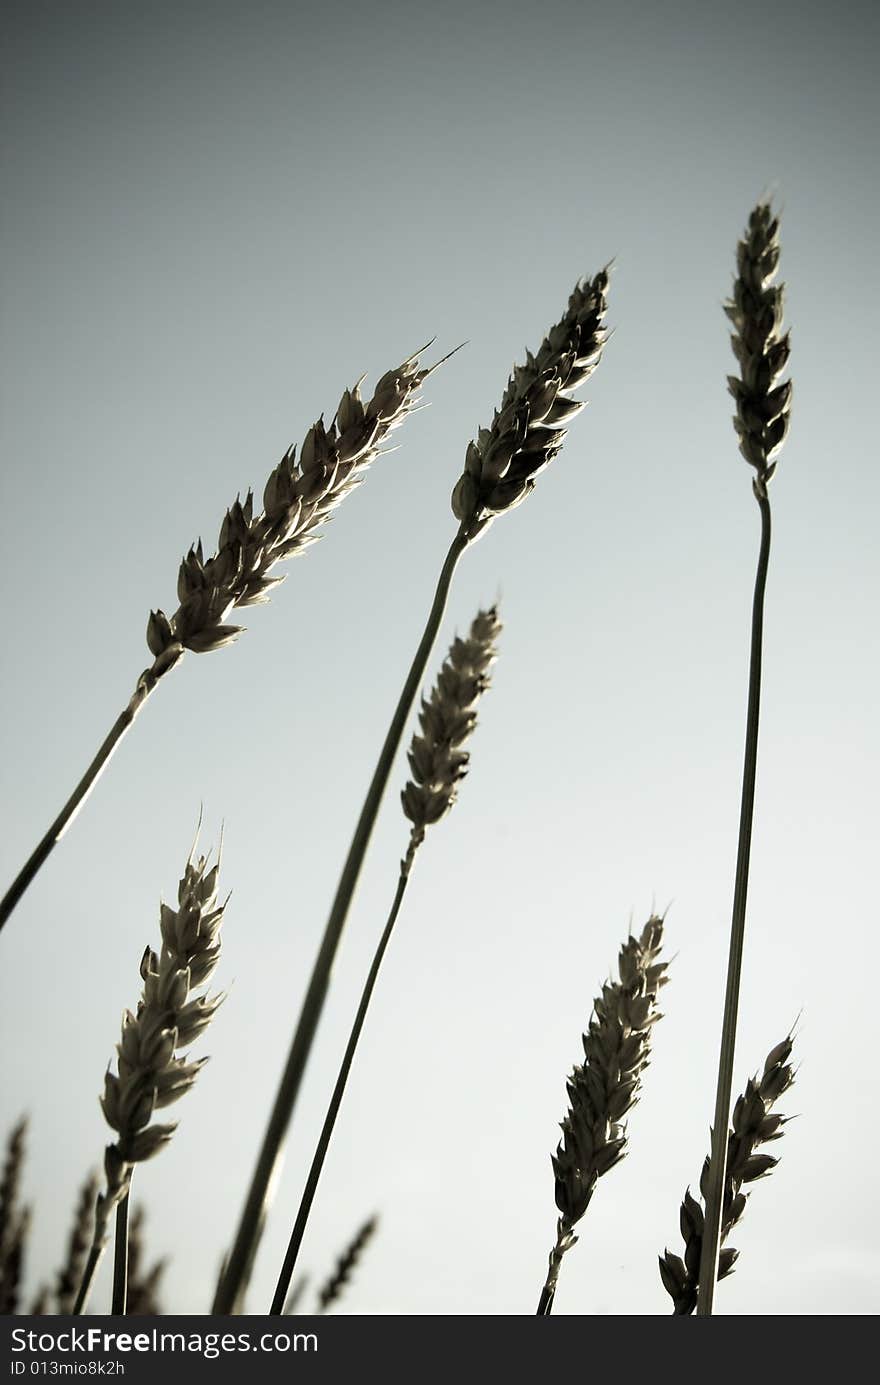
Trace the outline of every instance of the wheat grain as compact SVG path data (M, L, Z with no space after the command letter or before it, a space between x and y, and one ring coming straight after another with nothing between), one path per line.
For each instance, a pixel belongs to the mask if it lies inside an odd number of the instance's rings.
M601 996L596 999L587 1034L583 1036L584 1064L576 1066L567 1084L570 1107L562 1123L563 1138L553 1159L556 1204L559 1212L556 1241L550 1255L548 1273L537 1312L541 1316L551 1312L563 1256L578 1241L573 1229L587 1211L598 1181L624 1157L628 1132L622 1120L638 1099L642 1073L648 1064L653 1026L661 1016L656 1004L659 991L666 982L666 964L657 960L662 945L663 919L652 915L637 938L631 935L620 951L618 967L619 979L605 983Z
M721 1244L743 1215L748 1197L741 1188L770 1173L779 1161L773 1156L756 1152L762 1144L781 1138L787 1118L770 1112L774 1104L794 1081L794 1071L788 1062L794 1044L790 1034L769 1053L761 1076L749 1080L744 1093L736 1102L727 1141L727 1154L721 1230ZM704 1209L687 1189L681 1206L680 1225L686 1251L683 1258L667 1250L659 1260L661 1281L674 1302L674 1315L691 1315L697 1304L705 1218ZM718 1254L718 1281L732 1273L738 1254L734 1248L725 1246ZM702 1197L707 1198L709 1188L710 1160L706 1157L700 1179Z

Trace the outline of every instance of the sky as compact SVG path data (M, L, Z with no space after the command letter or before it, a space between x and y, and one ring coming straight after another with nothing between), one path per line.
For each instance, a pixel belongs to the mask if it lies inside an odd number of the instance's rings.
M512 367L561 314L574 281L613 260L607 347L564 448L523 506L499 520L461 562L430 672L479 607L498 598L505 627L457 806L426 840L383 971L303 1246L302 1266L319 1282L362 1221L376 1211L381 1226L340 1309L353 1314L508 1315L534 1312L556 1227L551 1156L592 1004L630 927L665 909L671 976L624 1162L602 1180L560 1277L555 1314L667 1314L656 1256L679 1246L678 1207L709 1146L735 859L758 512L730 420L727 297L737 239L760 196L779 207L794 394L791 432L775 477L757 799L735 1085L739 1089L796 1021L798 1072L778 1169L756 1187L734 1237L741 1262L715 1298L719 1314L874 1314L880 1297L873 1079L876 926L878 481L873 414L877 307L876 6L803 3L444 3L56 3L7 5L0 118L3 181L0 447L5 561L0 882L10 881L76 782L149 660L143 633L150 608L174 609L178 561L199 534L209 547L235 494L262 486L283 452L366 371L366 387L431 337L427 360L467 343L424 387L425 402L267 605L248 611L236 646L186 659L153 697L83 811L0 937L0 1131L30 1113L25 1195L35 1209L26 1281L32 1291L58 1268L77 1189L109 1138L96 1100L164 898L173 899L202 807L204 846L224 840L222 883L231 892L216 983L230 995L196 1052L211 1054L168 1149L136 1174L152 1253L170 1257L163 1295L169 1312L204 1313L234 1228L348 841L455 524L448 503L469 439L490 421ZM334 1075L408 836L397 798L407 775L402 747L354 905L247 1305L267 1311ZM110 1308L106 1264L92 1303Z

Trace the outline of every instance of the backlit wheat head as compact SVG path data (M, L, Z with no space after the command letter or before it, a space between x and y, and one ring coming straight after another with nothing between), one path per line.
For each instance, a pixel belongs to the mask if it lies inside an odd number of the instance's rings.
M476 441L468 445L464 471L453 492L452 509L470 539L476 538L497 515L521 503L533 488L537 477L561 450L567 430L565 425L585 406L570 395L589 378L599 361L605 339L604 322L608 273L605 269L591 279L578 284L571 295L566 312L545 337L536 355L527 352L525 366L516 366L490 428L480 430Z
M776 468L775 459L788 432L792 389L791 381L778 383L790 357L790 334L782 332L784 287L773 283L779 262L779 223L768 204L760 203L751 214L746 232L737 249L737 271L731 299L724 308L734 327L730 342L740 366L740 377L728 377L728 387L736 402L734 421L743 457L756 470L755 485L763 493Z
M418 388L435 367L419 369L417 353L381 378L369 402L362 402L358 384L344 392L329 428L320 418L307 433L298 455L291 447L270 475L263 492L263 513L254 516L252 492L228 510L221 526L216 554L205 560L201 542L190 549L180 567L177 590L180 604L170 619L160 610L150 613L146 640L157 662L145 677L159 678L188 650L204 653L232 642L243 628L225 623L232 609L265 602L284 576L271 575L280 562L304 552L319 536L319 531L343 498L358 485L390 434L416 406Z
M207 857L190 858L179 886L177 910L163 903L160 909L161 948L158 954L147 947L139 967L144 989L135 1014L126 1010L118 1046L118 1076L107 1071L101 1104L106 1120L118 1137L105 1153L106 1188L97 1203L95 1244L107 1236L111 1209L127 1194L133 1166L155 1155L173 1136L175 1124L150 1124L155 1111L176 1102L193 1084L206 1059L191 1061L179 1056L207 1027L224 997L192 994L211 977L219 958L221 945L219 936L225 905L216 903L219 863L209 868Z
M657 1006L658 993L666 982L667 964L658 961L663 935L663 919L652 915L637 938L631 935L619 953L619 980L607 981L595 1003L588 1031L583 1037L584 1063L576 1067L568 1081L569 1109L561 1124L563 1136L553 1160L556 1204L559 1212L556 1243L550 1256L548 1276L539 1312L549 1312L563 1255L578 1241L573 1229L587 1210L599 1179L624 1157L627 1138L624 1117L638 1099L642 1073L648 1065L653 1026L661 1016Z
M422 841L427 827L439 821L455 802L458 784L467 772L470 754L461 747L476 725L478 700L489 685L489 671L496 657L496 645L502 626L495 606L477 614L466 637L454 639L429 697L422 700L418 731L414 734L408 756L412 776L400 795L404 811L412 826L409 860Z
M745 1092L736 1100L728 1140L721 1225L721 1248L718 1260L718 1281L732 1273L739 1252L733 1248L722 1245L730 1231L743 1215L747 1201L743 1186L769 1174L780 1161L773 1156L756 1152L762 1144L781 1138L786 1117L771 1112L772 1106L793 1083L794 1071L789 1062L793 1045L792 1036L788 1036L767 1055L762 1075L748 1081ZM681 1206L680 1225L685 1247L684 1259L666 1250L659 1262L661 1279L673 1302L675 1315L692 1315L697 1305L705 1210L687 1189ZM704 1162L700 1183L701 1193L707 1197L710 1162L708 1156Z

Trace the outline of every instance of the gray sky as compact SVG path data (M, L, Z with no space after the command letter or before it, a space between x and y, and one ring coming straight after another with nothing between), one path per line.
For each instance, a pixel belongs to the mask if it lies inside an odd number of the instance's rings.
M345 1306L356 1313L533 1313L556 1220L550 1158L591 1004L629 927L669 904L668 947L677 954L626 1162L603 1180L561 1277L556 1313L667 1313L655 1257L678 1244L678 1204L708 1148L734 865L758 514L730 422L725 375L734 368L723 311L738 237L753 202L770 190L781 208L795 394L792 432L773 484L775 533L767 607L764 705L736 1087L803 1010L782 1166L756 1188L736 1238L741 1265L717 1296L720 1313L871 1313L877 1310L876 1103L871 1100L876 909L877 474L873 416L877 307L876 8L863 4L522 4L38 4L8 6L3 97L2 495L7 521L0 878L9 880L70 791L148 661L143 632L150 607L174 608L178 559L199 533L209 546L236 491L261 487L280 454L366 370L368 384L434 334L438 353L469 342L425 387L431 407L408 421L364 484L233 649L188 659L158 694L2 937L0 1127L31 1111L27 1195L37 1204L29 1283L56 1269L77 1185L107 1142L96 1096L164 896L173 896L202 802L207 842L225 825L224 884L233 890L217 982L232 993L199 1050L212 1055L168 1151L137 1175L154 1252L171 1254L165 1300L177 1312L204 1312L241 1200L356 814L454 526L448 500L470 436L490 419L511 367L559 315L573 282L614 257L609 346L563 452L529 499L464 557L431 669L477 608L500 593L506 631L458 806L426 843L386 965L303 1248L303 1264L319 1276L370 1211L383 1221ZM356 902L250 1298L251 1312L267 1308L330 1086L405 844L400 759ZM94 1306L110 1303L106 1272Z

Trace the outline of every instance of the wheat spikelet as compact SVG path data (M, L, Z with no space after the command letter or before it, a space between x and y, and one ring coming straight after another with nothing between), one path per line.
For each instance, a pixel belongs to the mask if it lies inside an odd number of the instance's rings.
M587 1034L583 1036L584 1064L576 1066L568 1082L569 1110L562 1122L563 1138L553 1159L556 1204L559 1212L556 1243L550 1255L548 1274L537 1314L550 1313L563 1256L578 1241L574 1229L587 1210L599 1179L624 1157L627 1135L624 1117L638 1099L642 1073L648 1064L653 1026L661 1016L657 1006L658 993L667 980L666 965L657 960L662 945L663 919L652 915L637 938L631 935L619 953L619 979L605 982L601 996L596 999Z
M17 1309L24 1251L30 1220L30 1210L20 1204L20 1193L24 1164L28 1123L27 1117L22 1117L13 1128L7 1140L6 1154L0 1181L0 1315L13 1314Z
M520 504L533 488L537 477L561 450L567 430L565 425L585 406L570 395L589 378L598 363L605 340L604 322L608 276L607 267L592 279L578 283L570 296L566 312L547 334L536 355L527 352L525 366L516 366L490 428L481 430L466 452L465 469L453 492L452 509L470 540L475 539L496 516Z
M325 1314L328 1310L343 1294L350 1281L351 1277L367 1246L378 1228L378 1218L374 1215L363 1224L339 1258L332 1274L320 1289L318 1296L318 1314Z
M793 1083L794 1072L788 1061L794 1043L788 1035L767 1057L761 1076L749 1080L744 1093L735 1104L728 1138L721 1234L722 1245L745 1211L747 1199L742 1187L770 1173L779 1161L773 1156L756 1152L762 1144L781 1138L787 1118L770 1112L774 1104ZM705 1218L703 1208L687 1189L681 1206L680 1225L685 1247L684 1259L666 1250L659 1262L661 1279L674 1304L674 1315L691 1315L697 1306ZM718 1280L725 1279L732 1271L739 1254L733 1247L723 1247L718 1256ZM710 1160L707 1156L701 1173L700 1188L704 1198L708 1196Z
M71 1313L81 1281L90 1244L96 1201L101 1188L101 1181L97 1172L90 1172L80 1189L68 1241L65 1263L57 1276L55 1292L58 1313L66 1315Z
M788 433L792 382L778 383L790 357L790 333L782 332L785 286L773 284L779 261L779 224L769 205L762 202L752 211L746 232L737 247L737 271L732 296L724 308L735 328L730 340L740 367L740 377L728 376L728 387L736 402L734 422L743 458L756 470L755 484L764 491L776 468L775 459Z
M220 934L225 905L216 903L219 862L209 868L208 857L191 855L179 885L177 910L162 902L160 909L161 948L158 953L147 947L140 962L143 990L136 1013L124 1012L121 1039L117 1046L118 1076L107 1070L101 1103L105 1118L118 1137L104 1152L105 1189L97 1197L91 1253L74 1311L81 1312L98 1260L109 1238L111 1213L127 1197L135 1165L155 1156L173 1136L175 1124L151 1124L153 1114L180 1099L193 1085L206 1059L192 1061L180 1056L208 1026L224 997L192 994L210 978L220 957Z

